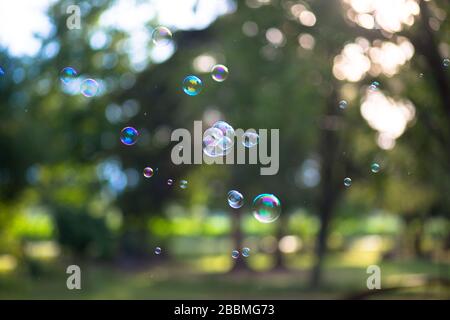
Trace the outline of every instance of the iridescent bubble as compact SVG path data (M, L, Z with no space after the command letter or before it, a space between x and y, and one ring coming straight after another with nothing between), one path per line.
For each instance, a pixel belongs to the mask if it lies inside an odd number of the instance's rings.
M66 67L62 69L60 73L60 80L66 85L70 83L77 78L78 75L76 70L74 68L70 67Z
M202 145L204 153L209 156L211 157L215 157L223 155L222 152L224 150L219 147L219 144L223 138L223 134L222 133L219 129L215 128L209 128L204 132L203 137Z
M237 259L239 256L239 251L237 250L233 250L231 255L233 259Z
M346 109L348 104L346 100L341 100L339 103L339 108L342 109Z
M245 132L242 137L242 143L245 147L249 148L253 147L258 144L259 140L259 136L257 133L253 132Z
M197 77L193 75L188 75L183 81L183 90L187 95L191 96L195 96L199 94L202 90L203 84L200 78Z
M171 42L172 38L172 33L168 28L163 26L158 26L160 27L156 27L152 33L152 40L155 45L160 46L165 46L169 44Z
M167 181L167 185L172 186L174 181L172 180L174 179L168 179Z
M219 141L217 145L218 148L223 155L228 153L227 151L233 146L233 142L229 137L225 136L224 135Z
M98 91L99 87L99 84L93 79L85 79L81 84L80 88L80 92L86 97L92 97L96 95Z
M377 173L379 172L381 168L379 164L377 163L372 163L371 166L371 170L373 173Z
M126 127L122 129L120 137L121 142L126 145L132 145L136 143L139 135L138 131L135 128L131 127Z
M150 167L145 167L143 171L143 174L145 178L151 178L153 176L154 172L154 170Z
M450 66L450 59L448 58L444 58L443 61L443 66L446 67L446 68Z
M155 251L156 256L157 255L161 254L162 250L160 247L156 247L154 253Z
M275 195L271 194L259 194L253 201L253 214L255 218L259 221L263 223L270 223L278 219L280 215L281 211L281 203L279 199Z
M181 180L180 183L180 188L182 189L186 189L188 186L188 181L185 180Z
M379 89L380 83L377 81L373 81L369 87L370 90L373 91L377 91Z
M347 177L344 179L344 186L346 187L350 187L352 183L352 182L351 178Z
M246 247L245 246L242 250L242 256L245 257L249 257L250 253L250 248Z
M235 133L234 130L234 128L226 122L224 121L218 121L211 127L219 129L222 132L223 136L226 136L230 138L233 138Z
M243 195L239 192L235 190L232 190L228 192L228 196L227 197L230 207L237 209L242 207L244 203L244 199Z
M213 67L211 71L211 75L213 79L214 80L218 82L222 82L226 80L229 72L227 67L223 65L219 64L214 66Z

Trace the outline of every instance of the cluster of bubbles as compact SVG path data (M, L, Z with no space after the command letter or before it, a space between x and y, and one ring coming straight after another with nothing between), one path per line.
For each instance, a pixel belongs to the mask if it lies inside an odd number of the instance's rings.
M216 81L217 82L222 82L226 80L228 76L229 72L227 67L221 64L216 64L218 65L213 66L211 72L212 79Z
M347 108L348 104L346 100L341 100L339 103L339 108L343 110Z
M233 127L224 121L217 121L212 127L207 129L204 133L202 142L203 152L207 155L211 157L216 157L223 156L229 153L234 143L234 137L235 133Z
M203 83L201 79L194 75L189 75L183 79L183 90L187 95L191 96L195 96L199 94L202 91L203 87Z
M165 46L169 44L172 40L172 32L166 27L162 26L158 26L153 30L152 35L152 39L153 43L157 46Z
M93 79L88 78L88 79L83 80L80 85L80 93L84 96L89 98L94 96L98 93L99 87L99 85L97 81ZM60 77L61 82L65 85L70 85L73 81L77 79L78 75L77 71L74 68L70 67L66 67L61 70Z
M123 128L120 135L120 139L123 144L130 146L130 145L134 145L137 141L139 134L139 133L135 128L131 127L126 127L124 128Z
M143 171L143 174L145 178L151 178L154 174L154 170L150 167L145 167Z
M235 209L241 208L243 206L244 202L244 198L242 194L238 191L234 190L232 190L228 192L228 202L229 206Z
M245 246L242 250L242 256L245 257L249 257L250 253L250 248L246 247ZM239 257L240 253L238 250L232 250L232 251L231 255L233 259L237 259Z
M281 203L279 199L275 195L271 194L260 194L254 198L253 203L253 216L259 221L263 223L269 223L273 222L279 218L281 211Z

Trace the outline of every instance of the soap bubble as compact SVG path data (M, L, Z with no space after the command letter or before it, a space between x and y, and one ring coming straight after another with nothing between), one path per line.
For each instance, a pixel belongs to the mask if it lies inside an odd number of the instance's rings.
M201 79L193 75L188 75L183 81L183 90L186 94L190 96L194 96L198 95L201 91L203 86Z
M450 59L448 58L444 58L443 61L443 66L446 67L446 68L450 66Z
M182 189L186 189L188 186L188 181L186 180L181 180L180 183L180 188Z
M74 68L70 67L67 67L63 68L60 74L60 80L66 85L70 83L74 80L75 80L78 75L76 70Z
M167 28L163 26L158 26L160 27L156 27L152 33L152 40L155 45L160 46L164 46L168 45L171 41L172 39L172 35L171 31Z
M4 69L0 66L0 76L3 76L5 73Z
M253 201L253 214L255 218L259 221L263 223L270 223L278 219L280 215L281 211L281 203L279 199L275 195L271 194L259 194Z
M172 186L174 181L172 180L174 179L168 179L167 181L167 185Z
M239 251L237 250L233 250L232 253L232 255L231 255L233 259L237 259L239 256Z
M245 132L242 137L242 143L245 147L249 148L253 147L258 144L259 140L259 136L257 133L253 132Z
M379 89L380 83L377 81L373 81L369 87L370 90L373 91L377 91Z
M351 178L347 177L344 179L344 186L346 187L350 187L352 183L352 182Z
M371 171L374 173L378 173L380 170L380 165L377 163L372 163L371 166Z
M85 79L81 84L80 88L80 92L86 97L92 97L96 95L98 91L99 87L99 84L93 79Z
M132 145L136 143L139 135L138 131L135 128L131 127L126 127L122 129L120 137L121 142L126 145Z
M161 254L162 249L160 247L156 247L154 253L155 251L156 256L157 255Z
M250 254L250 248L246 247L245 246L242 250L242 256L244 257L248 257Z
M210 157L214 157L222 155L222 152L218 145L221 141L223 137L222 133L219 129L215 128L209 128L204 132L203 137L202 145L204 153Z
M226 66L220 64L213 66L213 67L211 71L211 75L214 81L221 82L225 81L228 76L228 69Z
M228 192L228 197L227 197L230 207L237 209L242 207L244 203L244 199L243 195L239 192L235 190L232 190Z
M234 133L234 128L226 122L224 121L218 121L211 127L219 129L222 132L223 136L228 136L231 140L234 136L235 132Z
M150 167L146 167L145 169L144 167L143 174L145 178L149 178L153 176L154 172L152 168Z
M342 109L346 109L348 104L346 100L341 100L339 103L339 108Z

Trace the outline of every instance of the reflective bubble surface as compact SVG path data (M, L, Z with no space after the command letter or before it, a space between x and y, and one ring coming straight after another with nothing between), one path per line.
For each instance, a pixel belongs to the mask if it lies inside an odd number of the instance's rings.
M229 206L236 209L242 207L244 203L244 198L242 194L238 191L234 190L232 190L228 192L228 194L227 198Z
M346 187L350 187L352 183L352 182L351 178L347 177L344 179L344 186Z
M81 83L80 90L81 94L86 97L92 97L96 95L98 91L99 87L99 85L96 80L92 79L86 79Z
M188 181L186 180L181 180L180 183L180 188L182 189L186 189L188 186Z
M191 96L195 96L199 94L202 90L203 86L201 79L193 75L188 75L183 81L183 90L187 95Z
M222 82L226 80L228 76L229 72L227 67L223 65L219 64L214 66L213 67L211 71L211 75L213 79L214 80L218 82Z
M168 28L163 26L158 26L160 27L156 27L152 33L152 40L155 45L160 46L165 46L169 44L171 42L172 38L172 33Z
M136 143L139 135L138 131L135 128L131 127L126 127L122 129L120 137L121 142L126 145L132 145Z
M60 75L60 79L62 82L62 83L66 85L71 83L72 81L76 79L78 75L76 70L74 68L70 67L66 67L62 69Z
M275 195L271 194L261 194L254 198L253 205L253 214L255 218L259 221L263 223L270 223L278 219L280 215L281 211L281 203L279 199Z
M245 132L242 137L242 143L245 147L250 148L251 148L258 144L259 140L259 136L257 133L253 132Z
M145 178L151 178L154 174L154 170L150 167L146 167L145 169L144 167L143 174Z
M249 257L250 253L250 248L246 247L245 246L242 250L242 256L245 257Z
M377 163L372 163L371 166L371 170L373 173L377 173L379 172L381 168L379 164Z
M156 247L154 253L155 251L156 256L157 255L161 254L162 250L160 247Z
M346 100L341 100L339 103L339 108L342 109L346 109L348 104Z
M239 251L237 250L233 250L231 255L233 259L237 259L239 256Z

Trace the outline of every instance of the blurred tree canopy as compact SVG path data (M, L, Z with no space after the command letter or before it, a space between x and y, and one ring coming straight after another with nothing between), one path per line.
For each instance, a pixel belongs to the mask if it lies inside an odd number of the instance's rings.
M253 0L228 2L232 12L221 16L206 28L173 31L173 53L161 62L149 37L142 39L145 57L140 63L133 62L131 35L118 27L101 25L102 15L114 5L114 1L99 0L91 2L80 1L82 29L68 30L66 9L74 1L58 1L49 8L48 15L54 28L50 36L42 40L42 49L36 57L13 57L5 47L0 52L0 65L5 72L0 81L0 251L21 256L23 239L54 239L72 255L88 257L152 256L152 244L168 242L176 232L189 234L194 229L204 236L233 235L236 247L242 247L244 233L261 230L278 238L293 234L306 239L316 238L310 244L316 258L311 279L315 286L321 279L321 268L331 235L353 228L367 234L369 228L364 222L377 212L398 216L406 225L404 239L421 254L425 222L432 218L444 219L443 230L439 240L443 249L449 249L450 183L450 108L449 69L443 65L443 59L449 55L449 1L408 1L415 8L409 18L391 31L375 18L379 11L358 9L352 1L263 1ZM177 128L193 129L193 120L203 120L203 130L213 119L226 121L236 128L280 129L280 162L278 175L261 177L258 165L173 165L169 156L175 143L170 141L170 133ZM400 135L383 143L383 136L364 116L361 105L370 99L372 80L381 83L376 91L395 101L407 99L413 106L412 117ZM251 200L260 193L273 193L282 200L282 217L270 227L244 221L251 215ZM86 98L61 85L58 72L66 66L73 66L83 78L91 77L100 81L101 93L93 98ZM386 43L413 51L411 59L404 58L393 73L384 72L383 66L396 51L387 51L385 61L376 60ZM17 220L52 216L52 227L45 232L16 231ZM182 79L189 74L196 74L203 80L204 88L200 95L189 98L181 89ZM206 67L211 59L228 67L231 75L222 83L213 82ZM349 74L356 73L358 59L369 65L359 78L350 79L337 67L346 51L358 51L346 61ZM245 207L237 212L227 207L226 194L229 189L241 190L245 197ZM140 131L139 142L133 146L123 146L119 139L120 129L131 125ZM145 180L140 173L146 165L158 170L153 178ZM156 16L143 27L149 36L159 22ZM283 267L285 263L281 250L276 249L274 266ZM382 164L380 173L372 174L369 167L374 161ZM396 121L395 115L385 114L384 126ZM190 182L186 191L177 186L182 178ZM344 177L352 177L353 183L349 189L343 186ZM106 39L102 45L97 45L94 38L99 34ZM205 1L196 1L192 11L200 10ZM341 100L347 100L347 109L338 108ZM176 180L173 187L166 185L169 178Z

